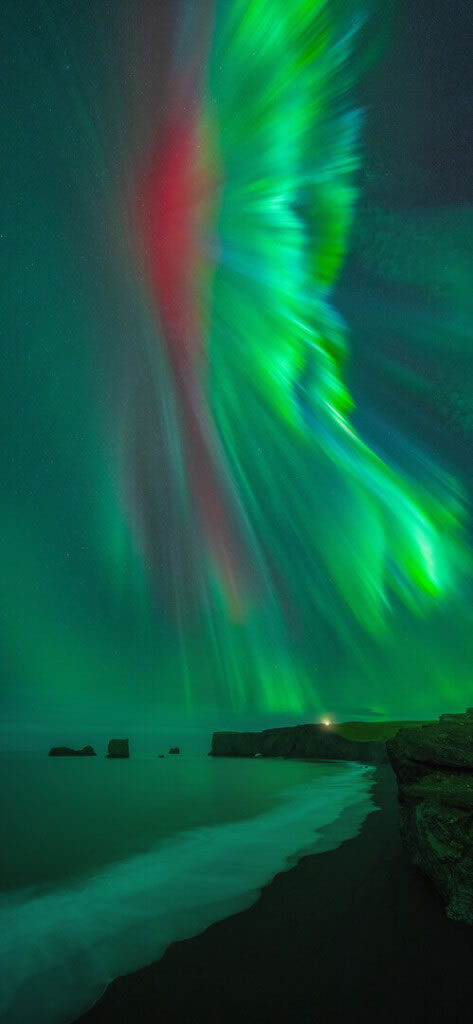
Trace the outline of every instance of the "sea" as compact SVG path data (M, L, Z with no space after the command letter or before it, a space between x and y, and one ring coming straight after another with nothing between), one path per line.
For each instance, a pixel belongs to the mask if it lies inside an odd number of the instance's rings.
M274 875L295 865L302 855L330 850L357 834L365 817L375 806L372 798L373 768L353 763L224 758L201 756L134 757L124 761L102 758L53 758L13 754L1 757L0 816L5 831L0 851L0 1018L4 1024L64 1024L75 1019L99 998L111 980L159 959L170 943L196 935L216 921L250 906Z

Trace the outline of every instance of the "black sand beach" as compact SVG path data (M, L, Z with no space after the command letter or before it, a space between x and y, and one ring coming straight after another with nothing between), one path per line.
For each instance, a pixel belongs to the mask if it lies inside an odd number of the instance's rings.
M400 845L396 785L390 766L376 769L374 797L380 809L368 815L358 836L330 852L306 856L292 869L277 876L262 892L260 899L249 909L215 924L197 937L171 945L161 961L112 983L97 1004L80 1018L80 1024L139 1024L204 1021L211 1024L232 1020L267 1022L281 1021L328 1022L348 1020L370 1022L458 1022L471 1021L473 984L473 928L447 920L435 891L411 865Z

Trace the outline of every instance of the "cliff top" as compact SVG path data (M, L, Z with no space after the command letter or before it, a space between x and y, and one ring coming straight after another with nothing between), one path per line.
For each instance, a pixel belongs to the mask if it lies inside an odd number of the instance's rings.
M402 721L367 722L363 721L331 722L327 725L322 722L303 723L299 725L278 727L262 730L260 734L282 734L285 730L289 731L309 729L315 726L323 730L353 742L384 742L394 737L401 728L413 728L432 723L418 720ZM258 735L257 731L253 732L241 730L219 730L218 735Z
M373 741L385 741L394 737L400 728L415 728L421 725L430 724L430 722L410 720L408 721L389 721L367 722L355 721L351 722L337 723L326 727L346 739L362 742Z

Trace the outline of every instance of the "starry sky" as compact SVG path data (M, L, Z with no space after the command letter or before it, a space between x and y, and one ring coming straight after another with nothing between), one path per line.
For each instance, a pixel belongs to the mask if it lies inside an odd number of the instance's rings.
M246 19L241 2L156 4L143 0L84 4L74 0L6 0L1 54L6 100L2 108L2 499L1 650L2 747L24 749L60 742L97 743L115 733L133 736L145 748L163 738L199 749L214 727L261 727L322 718L426 718L471 704L471 461L473 453L472 251L473 199L471 122L473 14L466 0L401 0L378 11L341 0L321 2L319 21L297 0L293 20L275 0L271 33L260 0ZM139 227L162 216L157 190L169 152L180 166L171 242L159 243L152 267ZM198 355L184 365L168 292L171 245L187 269L177 288ZM179 218L185 191L185 230L197 208L206 233L197 257ZM187 177L191 158L173 134L175 119L198 156L198 179ZM212 198L195 199L195 181L203 181Z

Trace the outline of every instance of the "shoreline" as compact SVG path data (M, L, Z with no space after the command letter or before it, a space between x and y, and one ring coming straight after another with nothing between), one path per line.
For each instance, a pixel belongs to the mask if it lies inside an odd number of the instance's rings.
M471 1008L471 964L473 960L473 928L447 919L439 899L430 884L413 868L400 844L396 781L390 766L376 767L371 794L376 806L365 818L358 835L334 849L302 855L295 866L274 876L251 907L215 923L195 937L172 944L160 960L112 982L98 1002L76 1020L75 1024L153 1024L160 1019L181 1024L193 1021L220 1024L227 1019L264 1022L285 1021L329 1022L363 1018L363 1022L429 1022L468 1019Z

